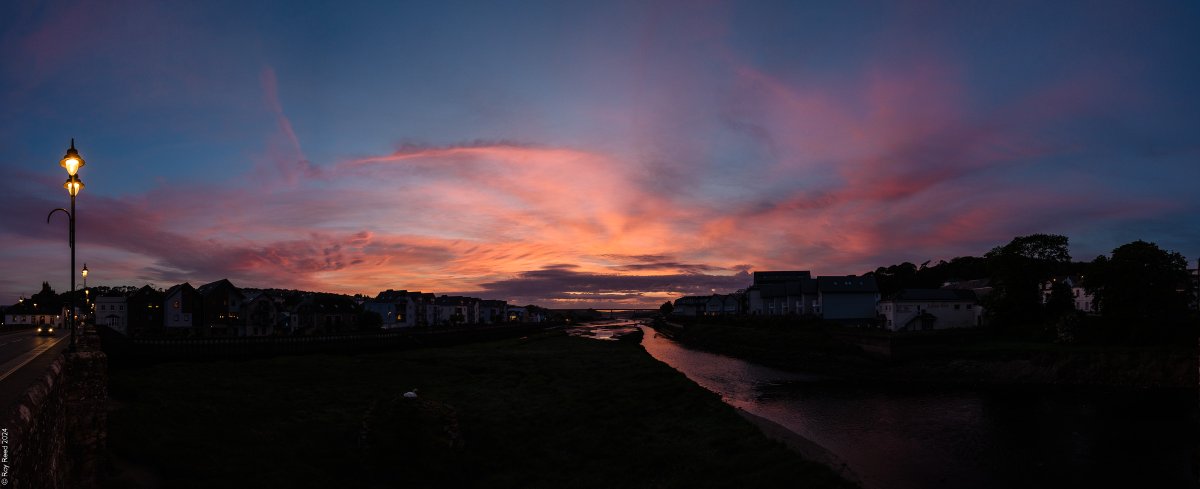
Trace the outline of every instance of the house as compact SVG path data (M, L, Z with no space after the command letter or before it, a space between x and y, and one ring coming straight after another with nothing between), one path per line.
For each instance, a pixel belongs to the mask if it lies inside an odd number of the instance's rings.
M359 307L352 298L342 295L322 293L311 293L303 296L291 308L289 329L294 332L309 334L328 334L349 332L357 329L357 322Z
M753 273L753 283L746 291L746 313L753 315L793 315L816 314L817 298L817 282L813 280L809 271L761 271Z
M200 326L201 296L188 282L171 287L165 292L163 321L165 333L171 336L193 336L198 335Z
M482 324L496 324L505 322L506 318L507 302L503 300L481 300L479 303L479 322Z
M30 299L21 299L18 303L7 308L4 312L4 323L7 327L22 326L31 326L48 327L58 329L64 326L63 310L54 304L37 303Z
M436 325L450 325L477 324L479 316L479 299L469 297L444 295L437 298L435 302L436 311L435 322Z
M733 294L714 294L708 297L704 304L704 315L712 316L739 315L743 313L745 308L743 306L745 293L735 293Z
M781 283L765 284L754 287L758 297L759 309L751 314L773 315L771 316L817 314L818 298L816 281L810 278L804 280Z
M506 307L507 322L534 323L539 323L547 320L546 310L536 306L529 305L524 307L512 306Z
M873 276L821 276L817 278L817 289L818 299L814 314L820 315L827 320L850 322L870 321L876 319L876 306L880 299L878 286Z
M9 326L43 326L55 328L62 328L66 323L66 306L60 299L58 294L49 286L48 282L43 282L41 290L28 299L22 297L17 303L5 311L4 323Z
M390 289L379 293L374 299L363 302L363 306L365 310L378 314L382 320L382 327L386 329L421 326L427 326L433 323L434 302L432 294L403 290L397 291Z
M104 325L122 334L128 335L128 314L126 297L119 294L106 294L95 299L95 320L97 325Z
M412 312L412 301L407 290L396 291L389 289L379 293L376 297L363 303L364 310L378 315L381 319L381 328L390 329L412 326L415 318Z
M697 316L704 315L710 298L709 296L686 296L675 300L671 315L688 316Z
M128 335L133 336L161 336L164 332L164 293L146 285L126 297L127 309Z
M435 294L431 293L420 293L416 316L417 320L417 326L424 326L428 327L436 324L437 316L437 309L436 304L437 298Z
M240 289L236 287L226 278L200 286L196 291L201 298L200 319L200 325L205 336L237 336L244 324L241 315L241 308L245 299Z
M1092 314L1097 314L1097 305L1092 294L1088 293L1083 286L1082 277L1070 276L1053 277L1050 281L1042 282L1041 289L1042 304L1048 303L1055 287L1060 284L1068 288L1073 299L1073 305L1076 310Z
M973 291L960 289L903 289L894 295L878 303L877 312L884 328L893 331L908 331L974 327L980 325L982 311L977 304L977 296Z
M506 309L507 322L525 322L528 312L526 308L514 306L511 306Z
M244 291L244 301L241 310L244 323L238 326L237 336L271 336L282 332L281 323L280 306L282 302L269 292L256 290L254 291Z

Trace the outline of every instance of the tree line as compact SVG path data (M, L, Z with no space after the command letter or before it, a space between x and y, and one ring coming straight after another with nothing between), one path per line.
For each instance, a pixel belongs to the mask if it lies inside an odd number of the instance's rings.
M884 297L906 288L936 288L953 281L986 280L992 291L981 298L989 325L1009 336L1036 339L1050 339L1062 342L1090 341L1131 343L1194 342L1197 332L1196 311L1190 307L1195 299L1194 285L1187 269L1187 261L1180 253L1163 249L1154 243L1139 240L1119 246L1108 255L1101 255L1090 262L1072 261L1066 235L1034 234L1013 238L1009 243L996 247L979 257L967 256L918 265L909 262L878 268L866 275L874 275ZM1042 285L1061 275L1079 277L1085 291L1093 296L1095 311L1076 311L1073 291L1061 282L1054 283L1047 300L1043 301Z

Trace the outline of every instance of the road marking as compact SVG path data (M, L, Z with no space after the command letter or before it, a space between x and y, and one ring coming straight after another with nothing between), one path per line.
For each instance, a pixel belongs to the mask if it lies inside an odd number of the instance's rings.
M59 337L52 342L43 344L28 352L23 356L8 362L4 366L12 364L13 362L20 361L16 366L9 369L0 375L0 381L2 381L35 359L39 356L53 347L67 337Z

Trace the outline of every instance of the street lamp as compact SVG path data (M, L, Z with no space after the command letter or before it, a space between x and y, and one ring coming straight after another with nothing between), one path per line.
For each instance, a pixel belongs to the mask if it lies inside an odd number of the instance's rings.
M67 215L69 222L69 244L71 252L70 274L71 293L69 297L69 310L68 319L70 323L70 350L75 351L77 347L75 331L75 300L74 296L75 288L75 224L76 220L75 209L75 203L76 197L85 186L76 173L85 165L84 159L80 156L74 146L74 141L72 137L70 147L60 162L60 166L67 170L68 176L63 186L68 192L70 196L70 209L58 208L51 210L47 217L48 224L53 214L60 211Z
M89 271L85 262L82 269L81 273L83 280L83 285L85 293L85 319L86 319L91 310L90 309L90 292L87 286L87 278Z

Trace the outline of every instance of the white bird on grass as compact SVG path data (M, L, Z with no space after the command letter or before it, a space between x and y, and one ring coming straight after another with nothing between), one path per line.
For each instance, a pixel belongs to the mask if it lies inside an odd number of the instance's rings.
M413 399L417 398L418 397L416 388L414 388L410 391L406 392L402 394L404 398Z

